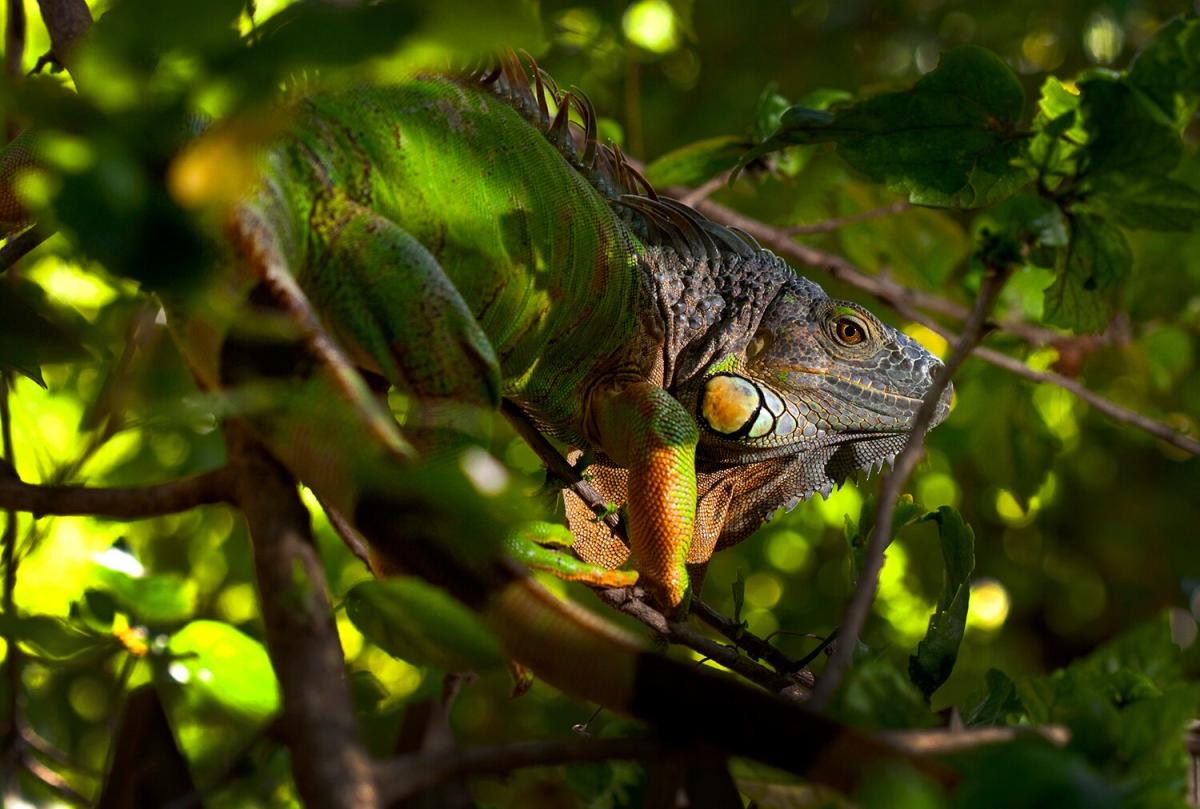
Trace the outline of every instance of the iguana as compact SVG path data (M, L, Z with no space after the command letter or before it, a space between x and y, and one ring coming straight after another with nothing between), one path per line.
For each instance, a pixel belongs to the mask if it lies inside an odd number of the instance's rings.
M940 361L855 303L835 300L751 239L655 192L616 148L597 143L595 113L581 91L560 89L535 65L508 53L491 68L467 74L417 76L400 84L305 97L290 105L287 132L261 152L257 184L223 215L224 271L203 294L166 302L172 331L201 384L215 391L282 381L290 393L241 415L278 458L330 508L347 517L368 540L378 572L411 571L444 586L483 615L515 659L570 693L719 742L736 737L743 752L790 763L828 751L839 730L829 721L765 698L755 703L728 683L651 653L592 613L555 598L498 552L502 542L462 536L460 511L473 506L419 482L412 456L455 458L481 412L509 400L550 436L588 453L592 478L604 496L627 509L629 549L569 493L568 516L579 560L527 545L521 559L598 585L640 582L666 610L681 611L689 601L689 565L696 579L715 548L742 540L771 515L897 454ZM23 139L0 156L0 181L34 160ZM391 387L407 395L411 410L400 431L381 397ZM0 182L0 221L23 218L9 183ZM772 727L794 740L782 753L775 738L745 742ZM743 700L737 714L700 712L729 699ZM631 554L635 571L614 571ZM948 391L936 420L948 411Z

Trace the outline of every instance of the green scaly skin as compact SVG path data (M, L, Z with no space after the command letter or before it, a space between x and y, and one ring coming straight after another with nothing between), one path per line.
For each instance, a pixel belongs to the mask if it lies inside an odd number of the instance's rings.
M395 86L308 98L293 105L288 133L262 156L260 184L227 218L228 267L204 295L168 303L171 328L201 384L213 390L244 387L281 393L242 417L290 470L369 539L377 572L405 570L444 586L483 615L515 659L569 693L791 769L819 765L820 780L845 784L872 754L896 753L813 714L655 654L591 613L549 596L512 558L598 584L628 583L615 569L631 552L571 494L566 505L578 561L514 543L514 535L479 536L468 497L433 488L409 459L413 450L448 464L504 396L548 433L595 456L592 479L607 500L626 504L634 564L644 586L668 609L683 609L689 596L688 567L697 578L714 549L744 538L772 513L898 453L938 360L854 304L831 300L772 254L676 203L656 198L616 152L595 144L590 106L545 88L510 55L487 77L419 77ZM7 181L32 159L25 147L0 154L0 216L10 222L23 218ZM413 405L401 435L376 396L390 385L407 394ZM526 533L526 540L562 545L564 536ZM574 105L585 122L580 130L562 112ZM310 299L322 323L306 319L303 298Z

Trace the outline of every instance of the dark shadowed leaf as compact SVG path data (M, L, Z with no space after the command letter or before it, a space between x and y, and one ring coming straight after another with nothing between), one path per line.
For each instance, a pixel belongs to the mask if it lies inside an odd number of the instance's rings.
M1193 116L1200 102L1200 20L1193 19L1175 19L1158 31L1135 58L1128 75L1129 82L1149 98L1177 128L1182 129Z
M886 658L860 659L850 670L831 707L831 713L850 724L883 729L934 727L938 721L922 694L896 665Z
M1016 685L1007 675L996 669L990 669L986 672L984 689L973 697L973 701L967 703L963 711L964 723L969 726L1008 724L1009 717L1018 717L1024 714L1024 707L1017 693Z
M1125 81L1107 74L1098 74L1080 82L1080 110L1088 137L1084 170L1091 177L1112 172L1135 174L1165 174L1176 166L1182 153L1182 143L1175 130L1158 115L1150 104Z
M42 615L17 616L0 614L0 621L6 637L14 637L40 657L59 662L90 660L101 654L110 653L118 648L118 641L111 635L98 633L80 625L68 622L56 616Z
M1017 78L998 56L982 48L964 45L944 54L939 65L908 91L883 94L831 113L795 106L783 115L779 130L767 142L748 153L742 163L788 145L832 141L837 143L839 153L850 165L917 204L943 207L972 208L991 204L1009 195L1029 179L1027 170L1013 165L1027 138L1017 127L1024 105L1024 93Z
M368 638L390 654L412 663L434 666L449 671L467 671L486 672L503 668L506 661L495 636L484 626L476 615L441 589L413 577L398 577L385 580L361 582L346 594L346 613L356 627Z
M943 588L934 615L930 618L926 635L918 644L916 654L909 658L909 677L927 698L948 679L953 669L964 634L970 594L970 575L974 568L974 533L954 508L943 506L923 519L937 522L944 564Z
M1046 289L1044 299L1044 321L1080 332L1094 332L1102 330L1112 318L1121 289L1132 268L1132 252L1121 230L1114 225L1092 215L1080 215L1071 219L1071 243L1060 253L1055 282Z
M45 388L40 368L44 364L84 359L88 355L80 339L87 324L75 312L50 303L41 288L32 282L14 277L0 279L0 368L26 376Z
M1102 217L1111 219L1128 228L1164 231L1190 231L1200 225L1200 192L1185 183L1159 176L1115 173L1105 176L1096 182L1096 192L1087 199L1085 210L1093 210Z

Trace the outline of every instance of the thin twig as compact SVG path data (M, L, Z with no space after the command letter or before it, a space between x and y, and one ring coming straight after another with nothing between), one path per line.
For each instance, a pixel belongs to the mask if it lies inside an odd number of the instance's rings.
M776 672L742 654L737 648L723 645L696 631L686 623L670 621L660 612L630 592L628 587L595 591L600 600L617 610L637 619L658 633L666 640L691 649L758 685L769 692L794 700L803 700L814 683L814 677L809 671L801 670L789 675Z
M345 663L328 599L326 578L312 537L310 516L300 500L293 479L240 424L226 423L225 430L231 468L236 474L236 499L244 515L252 541L254 566L269 655L280 685L283 705L283 730L299 795L304 805L332 809L373 809L380 806L367 755L360 739L344 675Z
M836 692L845 673L849 667L865 621L875 597L886 546L891 538L892 520L897 498L923 453L925 437L937 412L942 397L954 375L984 335L988 317L1011 271L1010 266L989 268L985 271L977 299L962 333L945 365L937 375L926 394L912 426L905 446L895 461L894 469L883 475L871 533L857 584L838 630L839 636L828 663L814 690L813 707L819 710L825 707Z
M686 205L693 206L709 197L713 193L725 185L729 179L729 172L725 171L720 173L693 190L681 197L680 202Z
M37 516L48 515L83 515L108 517L120 519L139 519L185 511L198 506L229 502L232 497L232 476L226 467L177 481L139 487L120 487L112 488L73 486L40 486L13 480L0 480L0 508L33 513Z
M1200 441L1175 430L1167 425L1110 400L1083 385L1074 379L1052 371L1036 371L1020 360L985 346L977 346L972 353L975 357L1035 383L1051 384L1071 393L1114 421L1136 427L1175 447L1194 455L1200 455ZM914 310L897 306L897 311L904 317L929 328L952 344L959 339L958 335L935 320Z
M554 766L572 763L617 760L645 760L662 755L669 749L660 742L645 738L599 739L578 738L520 743L501 747L490 747L408 756L378 763L374 767L375 776L382 802L387 805L395 804L433 786L471 775L503 775L520 768L535 766Z
M803 665L775 647L766 639L762 639L747 632L745 626L723 615L701 600L693 599L690 612L706 624L746 651L751 657L764 660L778 671L785 674L802 671Z
M692 649L772 692L800 697L796 687L811 688L813 675L777 649L767 653L770 644L743 630L735 637L727 635L733 642L750 650L755 656L767 659L780 673L774 672L742 654L735 648L724 646L697 632L685 623L671 622L661 613L624 588L609 590L596 590L598 597L610 606L637 619L657 632L666 640ZM624 527L617 515L610 512L604 499L536 428L514 404L504 399L501 411L543 462L549 471L571 489L597 515L603 515L605 522L617 536L624 537ZM711 620L722 628L733 623L702 604L703 620Z
M27 756L22 760L22 764L27 771L66 802L82 806L92 806L92 801L78 792L58 773L33 757Z
M764 246L805 266L822 270L837 280L859 289L890 306L899 301L929 312L962 321L970 315L967 307L933 294L907 288L889 278L868 275L845 258L796 242L784 228L770 226L708 199L696 204L695 208L712 220L739 228L752 236ZM998 327L1036 346L1050 344L1063 338L1058 332L1017 319L1005 318L998 321Z
M807 266L823 269L836 279L867 293L907 318L946 334L945 328L921 313L922 311L961 320L967 316L966 310L957 304L934 295L908 289L889 279L865 274L845 259L795 242L781 229L771 227L708 200L695 206L703 213L716 221L740 228L753 236L766 247ZM1113 402L1072 379L1058 373L1034 371L1017 360L983 346L974 350L981 359L1032 381L1056 385L1075 395L1116 421L1141 429L1189 453L1200 456L1200 442L1162 423ZM1014 319L1003 319L998 322L999 329L1019 337L1034 346L1062 343L1064 337L1051 330Z
M37 227L31 227L18 235L10 238L0 249L0 273L5 272L27 254L47 240L53 234Z
M904 212L912 207L910 201L901 199L887 205L838 218L831 219L808 225L794 225L783 229L786 234L793 236L829 233L848 226Z

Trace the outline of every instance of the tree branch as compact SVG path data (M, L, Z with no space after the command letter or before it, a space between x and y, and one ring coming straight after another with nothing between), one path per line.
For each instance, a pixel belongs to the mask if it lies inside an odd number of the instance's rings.
M891 538L893 515L897 498L923 453L925 437L936 414L939 402L954 375L984 335L988 317L1004 284L1011 273L1011 267L986 268L975 305L961 335L945 365L926 393L904 448L896 459L893 470L883 475L873 525L858 582L838 630L839 636L828 663L814 690L812 706L819 710L829 704L850 664L862 629L875 597L885 549Z
M595 591L600 600L617 610L640 621L661 635L665 640L688 648L740 675L770 692L789 699L799 701L805 699L815 680L810 671L800 669L791 674L777 673L744 655L735 647L721 644L696 631L686 623L670 621L660 612L635 595L627 587Z
M784 229L771 227L711 201L697 203L697 209L714 220L744 230L765 246L804 265L824 270L836 279L867 293L907 318L946 335L953 334L920 310L960 320L967 318L967 310L957 304L934 295L908 289L890 279L867 275L843 258L795 242ZM974 353L985 361L1032 381L1056 385L1075 395L1116 421L1136 427L1194 455L1200 455L1200 442L1161 423L1120 405L1087 388L1075 380L1057 373L1034 371L1018 360L988 348L977 347ZM999 328L1021 338L1035 346L1061 343L1065 337L1053 331L1015 319L1004 319L998 322Z
M283 695L282 726L291 757L297 789L304 805L333 809L374 809L380 805L368 758L360 741L344 676L344 661L327 595L327 586L311 532L310 517L299 498L294 480L238 424L228 423L225 429L231 464L236 473L236 494L252 538L254 563L269 654Z
M92 24L92 16L85 0L38 0L38 4L51 41L51 50L48 56L68 70L79 85L73 69L75 52L82 38L86 35Z
M669 750L661 743L651 739L626 738L622 739L572 739L530 742L498 747L489 747L403 757L375 764L374 770L381 800L386 805L397 803L433 786L470 775L503 775L519 768L535 766L553 766L572 763L628 759L643 760L663 755Z
M735 636L724 630L733 623L705 605L701 605L704 620L717 626L733 643L744 646L757 656L768 660L779 672L772 671L739 652L737 647L724 646L697 632L686 623L669 621L665 616L625 588L595 591L598 597L608 605L640 621L657 632L666 640L692 649L772 692L795 698L803 697L800 688L811 688L815 678L803 666L743 629ZM617 515L609 512L605 500L535 427L520 409L507 400L502 400L501 411L539 457L550 472L576 493L619 536L624 536L624 527Z
M843 217L831 219L809 225L795 225L784 228L784 232L791 236L829 233L848 226L876 219L898 214L910 209L912 205L907 199L901 199L888 205L860 212Z
M835 279L861 290L890 306L902 302L919 309L965 322L970 312L962 305L936 295L909 289L888 278L868 275L844 258L795 241L785 228L772 227L710 200L703 200L695 206L704 215L715 221L741 229L752 236L764 246L805 266L822 270ZM1052 330L1017 319L1006 318L998 321L998 327L1036 346L1049 344L1062 339L1062 335ZM669 189L673 192L677 190L686 193L685 189Z
M19 234L8 239L4 246L0 248L0 273L4 273L23 257L47 240L52 234L34 226Z
M16 480L0 480L0 509L31 512L36 516L51 515L71 516L76 515L108 517L120 519L139 519L185 511L198 506L229 502L232 498L233 475L226 467L178 481L140 487L105 488L76 486L45 486L29 484Z

